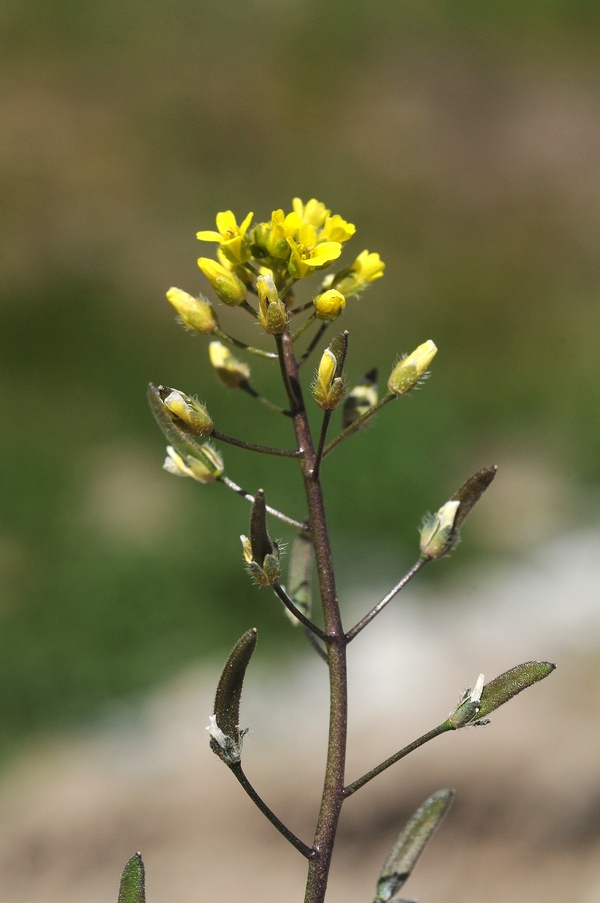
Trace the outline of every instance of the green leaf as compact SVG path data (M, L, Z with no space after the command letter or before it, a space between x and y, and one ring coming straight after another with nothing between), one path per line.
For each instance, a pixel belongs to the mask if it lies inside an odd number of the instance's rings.
M450 805L454 795L454 791L446 789L437 792L427 799L413 815L403 829L385 862L379 877L374 903L388 903L404 884L413 870L420 855L440 824Z
M117 903L145 903L145 871L143 861L140 853L138 852L128 861L123 870L120 883L119 894Z
M539 661L530 661L517 666L503 673L484 686L476 719L478 720L486 716L508 701L523 690L548 676L557 667L554 663Z

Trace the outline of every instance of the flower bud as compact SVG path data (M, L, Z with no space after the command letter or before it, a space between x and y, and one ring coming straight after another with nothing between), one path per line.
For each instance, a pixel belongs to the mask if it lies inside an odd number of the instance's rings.
M269 333L276 334L281 334L287 326L288 318L287 309L279 297L272 276L267 274L259 276L256 281L256 285L259 299L259 321L264 330Z
M179 391L168 387L158 386L158 393L164 409L173 417L183 422L194 434L202 436L212 434L214 425L206 409L201 403Z
M180 289L172 287L165 295L177 312L182 324L187 328L202 334L211 334L219 323L211 306L204 298L197 299Z
M315 400L320 407L325 410L334 410L342 400L345 388L342 376L336 376L338 369L338 360L331 348L327 348L323 354L312 388L312 393Z
M496 466L484 468L471 476L446 504L442 506L434 516L428 515L424 520L421 530L421 541L420 546L422 554L431 559L441 558L455 547L460 540L460 530L465 519L487 489L495 477L497 470Z
M210 258L202 257L198 259L198 265L209 281L213 289L222 302L231 306L237 306L245 300L247 293L247 288L235 273Z
M473 722L476 718L479 712L480 708L481 697L484 685L484 675L480 674L473 690L469 687L461 696L458 706L448 715L448 721L453 729L459 729Z
M204 484L213 482L220 477L224 469L223 460L216 450L206 442L193 455L189 454L180 455L172 446L167 446L167 456L163 465L164 470L174 475L190 477Z
M420 548L423 555L430 559L437 559L449 552L455 543L454 524L460 502L456 500L447 501L434 515L427 516L424 521L420 533Z
M413 389L425 372L437 352L437 346L429 339L409 355L402 358L394 368L388 380L388 389L398 396L404 395Z
M363 290L372 282L384 275L385 264L380 258L379 254L364 249L351 266L332 276L327 277L327 283L326 288L334 287L340 291L347 297L357 294Z
M209 354L211 363L223 383L229 388L238 388L244 383L248 382L250 378L250 368L244 363L235 358L224 344L218 341L212 341L209 345Z
M346 300L343 294L335 289L331 289L316 296L313 300L314 307L318 318L322 320L334 320L339 316L346 305Z

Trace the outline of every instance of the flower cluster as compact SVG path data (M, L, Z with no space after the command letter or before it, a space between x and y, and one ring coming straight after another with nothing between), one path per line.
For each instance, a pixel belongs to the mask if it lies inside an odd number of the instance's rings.
M249 292L261 291L256 279L269 278L269 305L274 304L273 290L281 295L280 301L286 306L294 283L328 267L341 256L344 243L354 236L356 227L338 214L334 214L322 203L313 198L306 203L294 197L290 213L280 209L272 211L270 221L251 226L254 213L249 213L239 224L232 210L217 213L215 230L202 230L197 233L198 240L218 243L217 260L205 257L198 258L198 265L222 302L236 307L246 301ZM315 313L321 320L335 319L345 307L347 297L358 294L372 282L383 275L385 265L378 254L364 250L350 266L328 277L314 300ZM282 332L287 322L280 310L273 314L274 329L266 313L267 288L262 285L260 321L266 332ZM187 326L190 318L180 315Z

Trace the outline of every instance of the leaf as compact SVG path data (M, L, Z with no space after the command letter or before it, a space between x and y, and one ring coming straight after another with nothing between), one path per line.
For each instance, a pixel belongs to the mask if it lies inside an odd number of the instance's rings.
M503 673L484 686L476 719L478 720L486 716L508 701L523 690L548 676L557 667L554 663L539 661L530 661L517 666Z
M412 872L420 855L440 824L449 807L454 795L454 791L446 789L437 792L427 799L413 815L403 829L385 862L379 877L374 903L388 903L402 887Z
M140 853L138 852L128 861L123 870L120 883L119 894L117 903L145 903L145 871L143 861Z

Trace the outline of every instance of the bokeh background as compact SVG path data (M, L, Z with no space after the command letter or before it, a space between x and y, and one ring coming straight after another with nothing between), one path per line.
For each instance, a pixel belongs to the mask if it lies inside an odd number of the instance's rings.
M468 527L458 553L422 578L432 600L444 582L460 581L476 562L515 562L556 537L597 524L600 501L600 254L600 7L589 0L454 0L229 0L219 3L202 0L23 0L0 9L0 178L2 243L0 369L3 403L0 529L0 760L7 764L42 738L112 718L183 668L222 654L251 622L262 629L263 660L281 663L307 654L275 604L249 585L240 563L239 534L247 528L247 506L223 488L176 480L161 470L165 446L144 403L149 379L200 394L222 431L268 444L287 441L286 422L220 386L208 366L205 341L181 331L163 294L170 285L207 292L195 258L213 249L196 241L196 230L212 228L216 210L253 211L258 222L294 197L316 197L358 226L344 261L366 248L379 252L387 265L385 277L348 305L341 324L350 331L349 377L353 381L376 364L384 380L396 356L432 337L440 349L425 389L383 411L375 426L341 447L323 473L342 590L393 581L415 558L419 519L447 499L472 471L497 462L500 476ZM292 465L225 448L227 472L249 490L264 486L273 504L302 517L300 483ZM254 383L272 395L269 367L253 363Z

